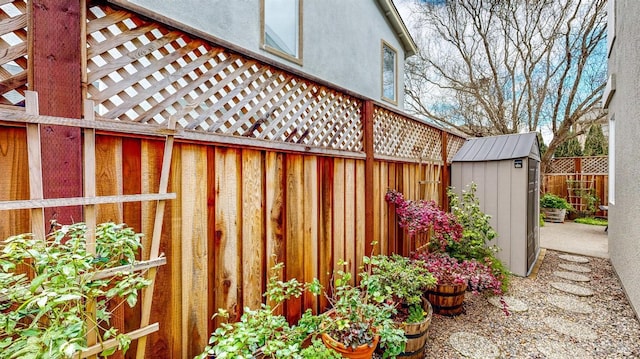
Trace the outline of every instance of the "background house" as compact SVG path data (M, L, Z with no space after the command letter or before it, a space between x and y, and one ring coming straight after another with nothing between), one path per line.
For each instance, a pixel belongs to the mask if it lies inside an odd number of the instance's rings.
M637 101L640 97L640 71L638 51L640 44L640 23L636 20L640 13L640 2L633 0L609 0L608 30L609 56L608 64L609 78L603 99L604 107L608 109L609 125L609 249L612 262L636 313L640 313L640 273L637 268L640 257L640 226L637 221L640 216L640 177L638 137L640 133L640 105Z
M297 68L309 75L314 76L375 100L383 100L394 107L403 108L404 96L404 60L418 51L416 46L391 0L348 1L340 0L307 1L301 0L208 1L200 0L166 1L148 0L130 0L130 4L136 4L202 31L242 48L268 57L283 64ZM114 3L127 3L127 1L119 0Z

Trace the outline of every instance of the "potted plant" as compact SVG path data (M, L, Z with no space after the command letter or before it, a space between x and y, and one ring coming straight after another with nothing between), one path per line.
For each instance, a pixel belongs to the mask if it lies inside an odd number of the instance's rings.
M136 254L141 247L140 236L124 224L104 223L96 227L96 254L88 253L86 239L87 228L85 224L61 225L53 223L53 231L45 238L36 238L30 233L13 236L0 243L0 352L7 358L21 357L72 358L87 347L86 335L91 330L95 330L100 341L115 337L120 346L103 351L100 356L109 356L119 349L126 351L131 341L129 337L120 333L110 325L111 309L124 302L131 306L136 304L139 290L151 284L140 272L128 272L104 279L94 279L94 275L102 270L134 263ZM85 303L95 303L96 318ZM89 323L95 323L93 328Z
M462 313L465 291L469 290L475 293L490 291L496 295L503 295L502 282L494 275L490 266L474 259L461 261L443 252L423 252L412 255L414 259L422 261L425 267L437 280L437 284L433 289L427 290L427 298L431 303L436 314L454 316Z
M322 333L321 337L325 345L339 352L345 358L371 358L378 344L383 351L383 358L394 358L404 350L406 340L401 329L397 328L394 323L392 317L396 312L396 308L386 301L387 297L383 294L376 291L376 285L370 281L371 272L363 275L359 284L352 284L352 274L339 269L335 274L333 290L327 297L331 305L331 310L323 314L323 320L321 328Z
M325 347L316 337L321 321L321 317L315 315L307 309L296 324L290 325L284 316L276 314L277 310L287 299L297 297L307 290L315 295L321 293L321 286L316 279L311 283L302 283L294 279L284 282L279 280L277 274L284 267L284 263L278 263L271 269L272 273L268 281L266 291L264 295L273 305L264 304L258 309L245 308L243 314L238 322L232 323L224 323L212 333L207 348L195 359L215 358L342 358L335 352ZM214 315L229 319L229 315L227 311L221 309Z
M563 223L566 215L567 210L572 210L571 206L565 199L551 193L547 193L542 196L540 200L540 204L541 210L544 215L545 221L559 223Z
M402 329L407 340L404 352L399 355L405 358L422 358L427 336L427 330L430 324L433 311L431 305L427 299L422 296L424 292L435 285L436 280L426 268L424 263L394 254L390 256L380 255L364 258L364 264L371 267L370 276L367 271L363 275L364 280L368 283L369 291L385 298L386 302L396 307L396 313L391 317L398 327Z

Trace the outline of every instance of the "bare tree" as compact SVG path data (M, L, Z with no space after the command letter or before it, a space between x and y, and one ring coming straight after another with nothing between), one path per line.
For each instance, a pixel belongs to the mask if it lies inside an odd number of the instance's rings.
M420 1L412 7L412 21L421 52L408 62L406 70L407 109L441 125L454 128L472 136L482 136L535 131L546 125L553 133L553 138L542 160L542 166L545 171L557 146L574 136L580 135L582 131L572 131L576 124L595 122L604 116L599 103L606 81L606 0L454 0L450 1ZM587 129L591 126L585 125L578 128Z

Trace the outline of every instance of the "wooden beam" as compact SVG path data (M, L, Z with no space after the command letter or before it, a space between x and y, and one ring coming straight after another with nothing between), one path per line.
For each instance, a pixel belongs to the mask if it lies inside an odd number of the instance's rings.
M371 255L373 247L371 241L374 240L374 203L377 199L374 196L374 164L375 160L374 155L374 107L372 101L365 101L362 110L362 121L364 128L364 148L366 157L365 160L364 177L365 195L365 249L364 251L365 255Z
M448 153L447 149L448 145L448 133L443 131L442 130L441 135L442 152L441 150L442 158L442 165L440 191L441 191L440 195L442 199L441 204L441 208L446 211L448 210L449 206L449 201L447 195L447 189L451 182L449 169L447 160L448 158Z
M105 350L115 347L119 344L116 338L113 338L92 346L88 348L75 357L79 359L85 358L96 355L100 353ZM159 323L155 323L137 330L127 333L131 340L135 340L146 336L159 330Z
M29 178L30 198L33 200L41 200L43 196L41 147L40 136L40 125L36 124L27 124L27 131L28 160L29 168ZM31 211L31 231L35 237L44 240L45 236L45 227L44 212L42 208L30 207ZM39 111L37 93L28 90L25 96L27 113L37 116Z
M39 104L41 113L48 115L80 119L82 115L82 64L81 49L85 44L81 38L81 27L82 19L81 0L34 0L30 3L29 46L29 89L39 93ZM43 192L45 198L82 197L83 180L82 175L82 150L81 129L72 127L46 126L41 129ZM61 223L74 223L82 220L82 209L78 206L50 208L45 209L45 219L55 219Z
M156 194L152 194L120 195L89 197L60 198L50 199L37 199L27 200L5 201L0 201L0 210L30 209L33 208L46 208L70 206L82 206L104 204L134 202L163 200L176 199L176 193L162 193Z
M166 257L162 256L151 260L141 261L133 264L120 266L107 269L97 272L93 274L87 274L92 280L96 280L108 278L116 275L119 273L129 273L141 271L160 266L165 265L167 261Z

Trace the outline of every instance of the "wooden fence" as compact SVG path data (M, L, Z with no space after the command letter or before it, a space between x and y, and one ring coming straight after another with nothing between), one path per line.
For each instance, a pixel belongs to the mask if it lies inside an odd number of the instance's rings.
M0 109L0 202L31 199L26 124L95 129L96 196L155 193L160 185L165 135L170 132L175 138L167 192L176 194L176 199L167 202L160 245L168 263L157 271L150 321L160 323L159 331L149 336L139 352L147 358L191 358L205 347L208 336L218 323L209 319L217 308L226 308L237 320L245 307L257 307L262 301L269 267L276 262L286 263L281 278L307 280L317 277L327 288L339 260L347 260L349 271L357 272L363 256L372 252L407 254L411 246L398 229L395 216L383 199L387 188L395 188L411 199L431 199L446 204L445 189L449 182L448 164L464 140L385 106L277 64L170 21L96 1L88 2L82 20L87 48L82 64L86 98L95 102L95 122L54 115L29 115L21 108L31 69L27 67L27 1L17 0L0 7L0 27L26 41L19 43L2 43L9 49L0 61L1 100L8 105ZM96 205L97 220L123 222L146 235L140 259L148 260L157 204L151 201ZM0 237L31 231L30 210L9 210L0 215ZM296 319L306 307L319 312L327 307L326 299L308 296L287 302L282 311L290 319ZM121 312L116 320L124 331L141 327L141 306ZM175 119L177 130L168 132L166 124ZM135 357L135 344L126 357Z
M571 205L579 212L584 212L588 211L590 205L587 194L591 194L598 200L595 204L596 211L595 215L605 215L602 211L598 209L598 205L608 205L608 156L594 156L592 157L580 157L560 158L554 159L551 165L551 173L547 173L543 175L543 193L552 193L568 200Z

